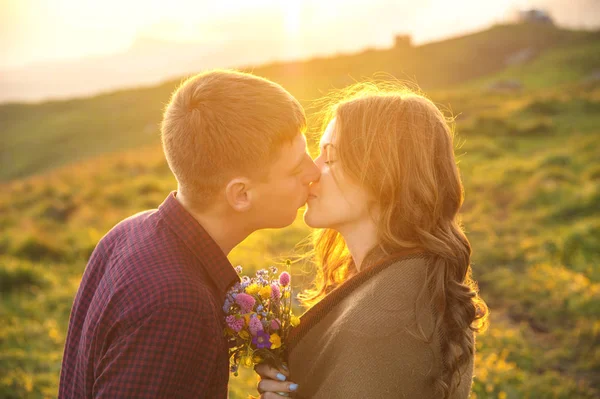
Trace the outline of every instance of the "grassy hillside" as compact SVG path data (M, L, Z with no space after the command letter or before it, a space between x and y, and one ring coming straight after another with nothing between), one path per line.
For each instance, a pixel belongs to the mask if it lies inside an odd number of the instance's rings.
M580 83L597 65L598 40L571 31L571 39L584 44L554 47L532 62L496 76L522 79L525 90L507 93L493 93L483 89L494 79L482 77L433 92L433 100L457 115L456 150L467 194L461 217L473 248L474 277L480 282L481 294L491 307L491 328L478 338L473 398L536 399L599 398L600 392L600 200L600 83ZM152 103L158 111L174 84L159 88L122 92L86 100L28 106L2 106L25 112L27 120L13 119L9 126L26 136L33 128L42 148L29 147L29 156L20 155L24 165L31 165L36 151L41 155L56 149L56 158L41 159L32 173L64 162L64 167L40 175L0 184L0 320L0 398L55 398L70 307L87 259L99 239L119 220L136 212L159 205L174 185L158 144L157 131L142 130L154 116ZM308 104L319 92L345 83L335 78L349 71L357 78L369 68L359 69L351 60L370 57L377 53L366 54L260 69L268 77L281 73L290 88ZM300 218L289 228L256 232L229 256L234 264L243 264L247 271L267 265L276 258L290 253L309 231ZM244 398L254 390L255 377L249 372L231 380L231 399ZM339 68L305 80L300 67L317 70L320 62L339 63ZM304 267L294 269L295 291L299 291L310 278ZM130 146L137 149L73 163L69 161ZM558 64L560 80L537 81L539 74L548 73ZM499 27L483 34L502 35L508 28ZM464 38L446 42L460 48L468 39ZM69 131L60 137L48 126ZM99 124L88 123L94 114ZM106 132L102 123L114 129ZM112 145L113 136L121 140Z
M523 77L531 87L546 87L579 81L592 71L600 69L600 34L562 30L551 26L510 25L496 27L475 34L417 47L395 48L384 50L368 50L361 53L298 62L275 64L248 69L257 74L278 81L306 105L331 87L342 87L358 79L380 72L385 72L404 80L416 82L426 90L454 87L479 79L474 87L482 87L498 77ZM34 104L0 104L0 181L24 177L101 154L152 144L159 142L159 126L162 109L179 81L172 81L157 87L123 91L85 99ZM537 58L519 67L506 68L505 59L525 49L530 49Z

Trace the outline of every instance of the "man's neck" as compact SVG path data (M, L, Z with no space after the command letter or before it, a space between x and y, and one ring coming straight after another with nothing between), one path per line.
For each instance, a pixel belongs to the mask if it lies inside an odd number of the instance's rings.
M231 250L248 236L252 231L239 227L239 223L231 220L224 212L220 212L218 209L214 208L209 212L197 212L189 203L183 195L177 193L176 198L181 205L186 209L211 237L221 249L226 256Z

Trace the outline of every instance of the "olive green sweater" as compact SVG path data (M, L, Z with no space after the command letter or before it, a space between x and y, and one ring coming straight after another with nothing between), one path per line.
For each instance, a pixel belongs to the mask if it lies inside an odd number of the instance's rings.
M432 399L440 396L435 390L434 379L440 375L442 367L439 339L439 333L434 333L433 311L416 311L417 299L426 277L429 255L420 253L378 263L362 271L338 287L303 315L299 326L292 331L287 341L289 357L290 380L300 385L295 397L319 399L388 398ZM467 399L470 393L473 370L473 358L461 372L461 381L451 399ZM429 343L420 338L419 325L424 334L431 339Z

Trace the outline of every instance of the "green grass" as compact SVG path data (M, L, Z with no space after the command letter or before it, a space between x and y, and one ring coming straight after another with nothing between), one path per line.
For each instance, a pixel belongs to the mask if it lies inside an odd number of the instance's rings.
M595 40L577 45L549 49L540 53L538 57L530 62L520 65L511 66L496 74L470 82L471 87L479 85L486 86L500 79L516 79L522 82L528 89L540 89L570 84L574 82L584 82L589 75L600 68L600 39L596 38Z
M541 398L591 398L598 394L600 362L598 314L600 310L600 215L598 211L600 165L596 157L600 150L599 132L584 121L596 118L593 108L580 105L600 94L597 89L583 95L574 88L491 97L475 90L467 100L462 92L445 92L433 99L442 104L457 104L461 115L457 123L457 153L467 195L461 219L474 248L473 262L474 274L491 309L491 329L479 337L474 397ZM87 258L100 237L120 220L140 210L157 206L175 185L158 146L150 146L141 150L110 155L76 164L39 176L3 184L0 196L0 269L2 298L0 336L0 397L51 397L55 395L70 306ZM229 255L233 264L243 264L248 272L288 256L309 231L300 218L290 228L255 232ZM251 392L256 381L250 372L231 380L232 398L240 398ZM536 121L540 114L552 114L542 135L522 127ZM296 291L310 282L309 267L294 269ZM575 121L569 128L563 128L563 120Z

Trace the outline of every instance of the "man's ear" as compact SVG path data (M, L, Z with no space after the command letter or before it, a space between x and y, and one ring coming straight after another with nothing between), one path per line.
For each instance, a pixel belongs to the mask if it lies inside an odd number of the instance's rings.
M253 193L251 189L251 183L249 179L244 177L239 177L231 180L227 185L225 189L226 198L230 206L235 210L239 212L244 212L249 210L252 205L252 199Z

